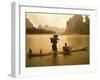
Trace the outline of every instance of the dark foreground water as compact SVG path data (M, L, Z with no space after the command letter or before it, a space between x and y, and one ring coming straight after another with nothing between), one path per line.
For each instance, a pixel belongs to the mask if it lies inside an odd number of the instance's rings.
M30 67L41 66L49 66L64 65L70 65L89 64L89 51L79 51L77 52L72 52L70 56L65 55L65 56L62 54L60 54L56 56L52 55L48 56L36 57L29 58L26 56L26 67ZM27 56L29 49L30 48L31 48L33 53L35 53L39 54L41 48L43 54L44 53L52 52L50 40L50 37L52 37L52 35L27 35L26 38L26 54ZM58 52L62 52L63 50L62 51L62 46L63 46L65 42L70 46L72 46L73 49L78 49L84 47L89 47L89 36L85 35L67 35L69 36L62 35L64 36L59 36L59 40L57 45L58 49Z

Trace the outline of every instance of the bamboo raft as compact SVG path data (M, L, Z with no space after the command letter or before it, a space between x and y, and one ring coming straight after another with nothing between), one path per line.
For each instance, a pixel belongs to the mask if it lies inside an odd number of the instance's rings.
M53 55L64 54L64 52L58 52L55 54L54 54L51 52L47 53L30 53L32 54L28 53L28 57L33 57L46 56ZM85 48L71 50L70 53L74 52L83 51L88 51L88 48L87 47L83 47Z

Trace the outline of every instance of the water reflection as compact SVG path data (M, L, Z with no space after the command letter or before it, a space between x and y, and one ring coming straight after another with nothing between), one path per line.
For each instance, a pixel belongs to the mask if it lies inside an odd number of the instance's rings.
M51 46L50 37L53 35L27 35L26 38L26 52L28 52L29 48L32 48L33 52L38 53L40 53L40 50L41 48L43 53L47 53L52 51ZM74 48L75 46L75 48L78 47L82 47L90 45L89 44L89 37L87 36L82 35L84 36L80 35L82 36L74 36L76 35L72 36L68 35L70 36L59 36L59 40L57 45L58 49L58 51L62 51L62 46L63 46L65 42L68 42L66 43Z
M65 57L63 54L55 55L46 56L38 57L26 58L26 65L27 67L42 66L48 66L63 65L82 64L89 64L89 54L88 50L87 52L85 51L81 51L83 52L74 52L72 55L68 56L65 55ZM28 53L30 47L32 50L32 52L36 53L40 53L40 49L42 49L42 53L47 53L52 51L51 46L50 37L52 37L52 35L27 35L26 38L26 53ZM59 36L59 40L57 45L58 49L58 53L60 51L62 51L62 46L63 46L65 42L69 45L73 47L72 48L82 47L86 46L85 47L87 46L88 48L89 44L89 36L83 35L75 36L77 35L72 36L68 35L69 36Z

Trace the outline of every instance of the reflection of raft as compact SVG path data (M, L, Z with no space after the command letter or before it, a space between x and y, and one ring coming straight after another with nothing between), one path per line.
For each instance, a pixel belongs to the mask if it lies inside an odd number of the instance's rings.
M28 54L28 57L33 57L44 56L55 55L51 52L47 53L40 53L42 54L36 53ZM89 49L86 47L83 48L70 50L72 51L69 52L73 52L82 51L87 51ZM64 54L64 52L57 52L56 55L60 54Z

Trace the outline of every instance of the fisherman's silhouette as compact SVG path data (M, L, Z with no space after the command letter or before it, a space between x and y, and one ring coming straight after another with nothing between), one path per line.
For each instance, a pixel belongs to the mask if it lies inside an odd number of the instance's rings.
M52 50L54 53L55 55L57 52L57 42L59 39L58 40L58 35L54 35L52 36L54 37L50 38L52 45Z
M40 54L42 54L42 49L40 49Z
M29 57L33 56L32 55L32 50L33 49L29 48Z
M67 46L66 42L65 45L64 44L63 49L64 55L70 55L71 47L69 46Z

